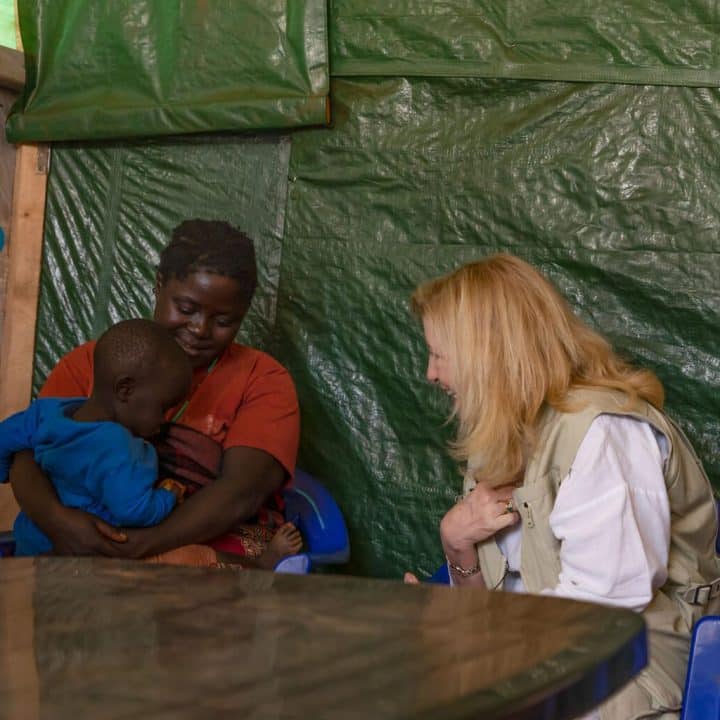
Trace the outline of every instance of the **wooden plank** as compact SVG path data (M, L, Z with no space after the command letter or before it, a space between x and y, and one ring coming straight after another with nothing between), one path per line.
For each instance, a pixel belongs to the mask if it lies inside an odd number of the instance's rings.
M4 238L9 237L12 206L12 195L14 179L16 147L6 142L3 136L0 136L0 225ZM4 309L6 293L7 267L7 254L3 247L0 251L0 348L2 344L2 319L4 315ZM11 105L17 98L17 93L0 88L0 120L4 126Z
M25 83L25 66L23 53L0 45L0 87L18 91L23 90Z
M12 209L12 195L14 179L16 150L15 146L7 143L4 138L0 136L0 227L4 231L5 238L9 238L9 233ZM11 528L17 508L9 486L0 486L0 531ZM2 347L2 322L5 312L6 290L8 263L7 253L4 248L0 253L0 347ZM0 89L0 118L4 124L9 107L17 96L13 91Z
M2 348L0 352L0 419L27 406L30 400L40 271L42 258L42 238L47 178L47 146L21 145L17 153L10 235L8 241L8 266L7 289Z
M4 600L0 602L0 614L5 630L5 646L18 660L0 664L0 674L7 677L11 686L27 688L26 697L19 697L16 691L7 692L5 707L10 715L36 720L40 717L39 706L40 691L38 675L34 655L16 657L24 634L34 648L35 642L34 619L28 610L34 607L35 583L29 583L24 593L15 590L2 594ZM5 485L0 488L0 530L10 529L19 509L9 486ZM20 180L18 170L21 159L28 165L27 155L35 155L35 163L38 158L38 148L21 146L16 153L14 146L10 146L13 152L13 160L17 159L14 184L6 175L2 181L9 183L9 189L15 186L14 197L20 199L16 189ZM34 183L41 186L42 198L40 205L40 222L39 243L41 247L44 218L45 192L48 165L44 162L44 175L34 179ZM16 29L18 41L17 47L22 50L19 28L16 0L15 6ZM13 203L10 216L10 232L12 232L17 209ZM3 375L0 373L0 397L2 397ZM9 110L9 105L3 109L4 120ZM5 304L7 296L3 294L0 305ZM7 145L3 135L0 145ZM15 237L22 237L20 229ZM49 147L44 156L49 157ZM9 242L10 233L5 232ZM23 81L24 86L24 64L23 60ZM35 324L33 320L33 337Z
M42 258L42 242L49 150L47 146L21 145L16 155L16 165L10 233L7 241L8 263L7 288L0 354L0 419L25 408L30 402L40 273ZM10 528L17 511L17 506L9 489L6 485L0 495L0 529Z

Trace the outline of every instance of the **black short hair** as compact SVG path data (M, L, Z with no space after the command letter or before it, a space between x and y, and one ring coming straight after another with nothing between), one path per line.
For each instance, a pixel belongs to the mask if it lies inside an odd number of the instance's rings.
M157 370L185 372L189 367L189 360L167 329L152 320L140 319L132 319L119 322L107 330L98 340L94 349L93 360L94 387L99 390L110 390L117 376L126 374L134 378L144 377ZM157 367L162 363L162 368Z
M238 284L243 302L249 306L257 285L256 255L253 240L242 231L223 221L196 219L184 220L172 231L171 240L161 253L158 272L165 280L173 278L182 279L195 272L203 271L234 279Z

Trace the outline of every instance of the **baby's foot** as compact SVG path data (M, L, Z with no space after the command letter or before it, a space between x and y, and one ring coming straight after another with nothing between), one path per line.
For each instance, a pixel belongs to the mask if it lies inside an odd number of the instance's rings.
M300 532L291 522L287 522L279 528L258 560L260 566L267 569L273 569L279 561L288 556L298 553L302 547L302 538Z

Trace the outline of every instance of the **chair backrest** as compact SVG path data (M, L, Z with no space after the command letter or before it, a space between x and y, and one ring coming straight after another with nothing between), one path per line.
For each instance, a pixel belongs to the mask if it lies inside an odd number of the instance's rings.
M706 616L697 622L693 631L682 709L681 720L720 720L720 616Z
M339 564L347 562L349 558L349 538L343 515L331 494L318 480L302 470L296 470L294 479L282 492L286 504L285 513L287 520L292 522L299 528L311 559L313 563L328 564Z

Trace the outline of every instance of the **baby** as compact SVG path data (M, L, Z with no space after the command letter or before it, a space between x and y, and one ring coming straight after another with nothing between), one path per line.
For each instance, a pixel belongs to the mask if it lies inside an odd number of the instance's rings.
M27 409L0 423L0 481L6 481L13 454L21 450L33 450L36 461L48 475L62 504L85 510L116 526L143 527L158 524L171 512L182 493L182 488L171 483L157 489L157 456L153 447L144 440L159 431L166 411L182 400L189 391L192 371L187 357L165 329L148 320L127 320L114 325L98 341L95 350L93 388L89 398L39 399ZM52 551L52 542L25 513L21 512L15 522L16 556L35 555Z
M32 450L36 461L49 477L62 504L84 510L117 527L146 527L160 523L183 497L184 485L169 478L158 485L158 462L156 450L145 440L157 434L164 422L167 411L180 403L190 392L192 368L186 355L166 330L152 321L137 319L119 322L102 335L95 346L93 386L90 397L65 399L47 398L37 400L26 410L0 423L0 482L6 482L13 454L22 450ZM17 557L52 552L52 542L25 513L20 512L14 524ZM249 565L271 568L278 559L298 549L301 541L294 526L287 524L267 549L267 557L261 556Z

